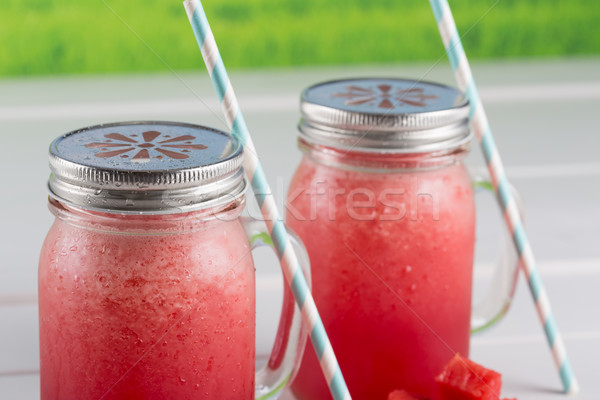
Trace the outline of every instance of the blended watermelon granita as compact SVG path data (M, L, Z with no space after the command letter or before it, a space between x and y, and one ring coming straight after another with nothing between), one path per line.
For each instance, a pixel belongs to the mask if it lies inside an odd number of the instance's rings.
M457 351L468 355L469 342L474 234L474 208L470 179L463 166L455 161L455 156L447 156L439 167L425 170L388 173L368 172L326 165L305 156L292 181L289 193L303 192L294 198L289 198L287 221L302 239L309 253L312 267L313 294L352 395L357 399L382 398L391 390L398 387L434 398L435 384L433 378ZM293 389L300 399L329 398L328 390L313 352L307 352ZM312 148L312 154L322 150Z
M120 218L106 214L99 215L65 208L55 202L50 206L57 218L46 239L40 259L39 290L42 399L151 399L166 398L189 399L250 399L254 393L255 303L254 267L245 233L239 221L203 221L190 215L183 219L168 216Z
M42 400L96 400L211 399L236 400L275 395L283 389L298 366L305 339L299 312L295 309L289 291L285 293L280 326L270 362L255 374L255 271L251 251L259 242L251 238L267 236L261 223L240 218L245 202L246 183L242 168L243 150L236 140L224 132L197 125L167 122L126 122L89 127L60 136L50 145L49 209L56 217L42 248L39 264L40 379ZM294 237L292 243L302 260L309 258Z
M310 256L314 298L352 397L356 399L384 399L393 389L401 389L418 397L439 400L439 389L433 379L456 352L469 354L472 274L475 236L475 210L471 182L462 160L469 150L468 101L455 89L429 83L388 79L352 79L325 83L309 87L302 96L299 146L304 155L289 187L286 221L301 237ZM292 390L300 400L331 399L314 352L306 352Z

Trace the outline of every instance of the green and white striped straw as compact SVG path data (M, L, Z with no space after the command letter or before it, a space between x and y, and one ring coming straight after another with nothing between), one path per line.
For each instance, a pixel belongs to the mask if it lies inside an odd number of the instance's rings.
M471 112L470 117L475 133L483 152L499 203L520 258L520 263L526 278L537 309L538 315L542 324L563 384L564 392L572 394L578 392L579 388L568 358L565 347L552 313L550 303L535 263L535 259L520 216L515 199L511 191L498 150L496 146L486 114L479 97L473 76L465 53L447 0L429 0L444 44L460 90L465 92L471 104Z
M208 71L218 96L228 125L233 135L244 147L244 170L249 180L282 265L285 278L290 286L296 302L301 311L303 321L310 333L310 338L332 395L335 400L347 400L351 398L336 358L313 299L300 267L297 257L291 245L282 220L277 209L275 201L261 165L228 76L205 13L199 0L186 0L184 5Z

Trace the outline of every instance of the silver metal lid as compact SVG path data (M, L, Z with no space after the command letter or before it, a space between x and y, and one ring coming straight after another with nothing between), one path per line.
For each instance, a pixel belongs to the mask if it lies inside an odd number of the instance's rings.
M301 138L308 142L341 149L370 152L411 153L432 152L460 147L471 140L472 135L468 125L469 103L465 95L455 88L430 82L385 78L360 78L333 81L317 84L306 89L301 95L301 120L299 126Z
M154 214L184 212L226 204L242 196L246 186L241 166L243 158L242 147L234 138L224 132L203 126L180 123L147 121L105 124L85 128L65 134L52 142L49 151L49 159L51 174L48 183L51 196L62 202L80 207L107 212L130 213L150 213Z

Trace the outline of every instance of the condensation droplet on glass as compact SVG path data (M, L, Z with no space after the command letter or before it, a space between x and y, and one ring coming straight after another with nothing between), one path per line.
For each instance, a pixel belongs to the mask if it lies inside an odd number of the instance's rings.
M134 200L130 199L126 199L125 201L125 205L129 207L133 207L134 205Z
M95 195L100 195L102 193L102 189L96 189L94 192Z

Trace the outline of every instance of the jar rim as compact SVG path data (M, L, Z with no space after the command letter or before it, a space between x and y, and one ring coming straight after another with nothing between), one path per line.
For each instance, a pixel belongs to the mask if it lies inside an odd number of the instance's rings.
M381 153L373 152L366 152L354 149L349 151L332 146L326 146L319 143L311 142L300 136L297 142L298 147L305 157L319 164L341 169L364 172L385 174L397 172L421 171L442 168L464 159L470 150L471 142L468 141L457 147L425 153L414 152L410 153L386 152Z
M140 213L136 214L120 213L104 210L93 210L75 205L65 203L49 196L48 207L53 215L59 220L82 229L117 234L155 235L160 234L177 234L183 231L189 232L204 228L206 223L219 222L228 222L236 220L241 216L245 205L245 197L238 198L228 203L204 209L194 210L183 213L158 214L154 213Z

